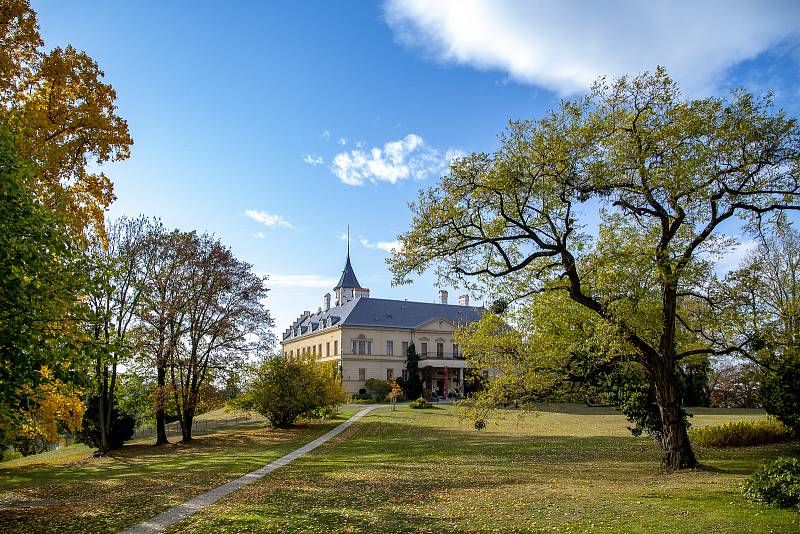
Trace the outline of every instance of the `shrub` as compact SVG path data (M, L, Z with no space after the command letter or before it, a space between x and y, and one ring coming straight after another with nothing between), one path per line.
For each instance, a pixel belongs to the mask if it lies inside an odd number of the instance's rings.
M422 409L431 408L432 404L428 403L423 397L419 397L417 400L413 401L409 404L412 409Z
M271 358L256 370L254 379L247 389L231 403L236 407L248 411L252 410L264 416L272 426L279 428L287 428L301 417L320 417L332 412L332 409L345 402L347 395L336 377L336 369L330 364L321 364L309 359L282 356Z
M768 413L773 415L796 433L800 435L800 387L800 357L795 356L789 359L784 367L778 372L766 372L762 378L758 394L761 404Z
M19 459L23 457L23 455L21 452L11 449L7 449L2 451L2 456L0 462L4 462Z
M700 428L693 428L689 430L689 436L692 444L709 447L739 447L752 446L787 441L793 438L791 430L779 421L770 417L770 418L751 421L737 421L719 425L713 425Z
M369 392L373 394L375 399L376 400L380 401L386 398L387 394L391 391L392 387L389 381L370 378L365 382L365 386Z
M762 467L743 483L744 495L749 499L763 502L771 506L784 508L800 506L800 461L795 458L779 458L774 461Z

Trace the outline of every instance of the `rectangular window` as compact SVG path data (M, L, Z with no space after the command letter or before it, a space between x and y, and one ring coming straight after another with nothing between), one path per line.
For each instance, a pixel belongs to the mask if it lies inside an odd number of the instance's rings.
M386 343L386 354L389 355L393 355L393 341L391 340L387 340Z
M421 351L420 356L424 357L427 356L427 343L423 342L422 344L421 342Z
M357 354L357 347L358 341L354 339L352 342L352 354Z
M453 352L453 356L454 358L458 358L459 356L459 348L458 344L453 344L452 347Z
M316 346L313 346L312 349L312 355L315 356L316 356Z
M318 354L321 358L322 356L322 346L321 342L318 346Z
M372 341L370 340L371 341L367 341L367 346L366 348L367 352L365 352L369 355L373 354L372 353Z
M365 340L359 340L358 343L358 354L362 354L362 355L366 353L366 344Z
M402 342L402 356L404 356L406 355L408 350L409 344L408 342Z
M326 342L326 357L330 356L330 342Z
M362 368L360 368L358 372L359 372L359 380L361 381L365 381L366 379L366 369Z
M389 380L393 380L394 378L394 369L390 369L392 368L386 370L386 379Z
M333 354L336 355L338 354L338 340L334 340L334 350Z
M437 353L437 358L443 358L444 354L444 343L440 343L442 342L436 344L437 348L436 347Z
M289 356L292 357L293 355L293 350L290 350L289 352Z

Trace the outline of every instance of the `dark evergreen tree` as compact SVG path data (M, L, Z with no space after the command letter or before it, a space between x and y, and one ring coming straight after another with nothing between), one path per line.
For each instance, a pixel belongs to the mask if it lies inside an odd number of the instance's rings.
M407 399L416 399L420 397L423 391L422 382L419 375L419 357L416 351L413 341L409 346L406 353L406 362L407 378L403 380L401 386Z

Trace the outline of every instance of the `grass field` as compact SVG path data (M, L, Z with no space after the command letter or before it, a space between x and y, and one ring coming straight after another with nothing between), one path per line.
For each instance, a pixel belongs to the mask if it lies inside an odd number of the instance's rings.
M188 445L176 443L160 447L151 446L152 438L134 440L126 445L122 450L104 458L91 458L91 449L82 445L75 445L64 449L0 464L0 533L26 532L114 532L141 521L207 490L255 469L285 454L322 434L355 412L345 409L340 420L309 424L285 431L266 429L263 423L223 427L214 431L196 433L198 438ZM227 417L217 413L218 418Z
M800 532L800 514L796 511L770 509L744 500L737 485L760 464L779 455L800 455L798 444L730 450L698 449L704 469L665 474L659 467L659 450L649 439L631 437L625 419L610 409L548 404L535 414L504 412L490 422L486 430L477 433L447 405L428 410L379 408L344 434L311 454L232 494L205 511L174 526L170 532L550 532ZM233 428L206 435L190 446L172 445L166 450L137 444L109 458L72 460L65 464L0 467L0 522L6 531L111 531L131 524L267 462L330 428L319 424L283 432L257 428ZM761 411L697 410L692 424L699 426L764 416Z

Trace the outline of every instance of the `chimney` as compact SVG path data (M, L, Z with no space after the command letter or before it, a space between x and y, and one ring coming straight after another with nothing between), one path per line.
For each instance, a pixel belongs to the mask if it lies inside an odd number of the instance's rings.
M448 292L445 290L440 290L439 293L440 303L443 304L447 304L448 302Z
M324 296L324 310L327 311L330 309L331 298L331 294L327 292Z
M459 305L464 306L469 306L469 295L465 294L458 296L458 299Z

